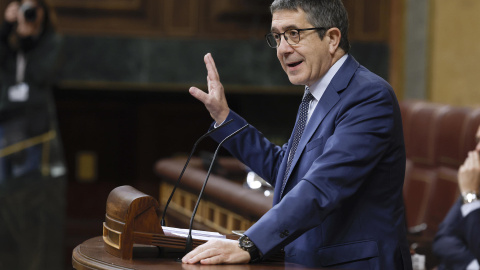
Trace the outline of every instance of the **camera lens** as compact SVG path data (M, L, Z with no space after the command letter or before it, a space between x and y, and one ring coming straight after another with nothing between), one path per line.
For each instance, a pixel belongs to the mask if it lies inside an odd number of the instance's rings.
M24 14L25 20L28 21L32 22L36 20L37 16L37 12L36 7L30 4L26 3L21 6L21 9Z

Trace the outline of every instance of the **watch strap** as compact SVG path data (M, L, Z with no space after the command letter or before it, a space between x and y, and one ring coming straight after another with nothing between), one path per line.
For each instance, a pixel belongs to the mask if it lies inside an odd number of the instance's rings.
M468 192L462 193L463 200L463 204L467 204L471 203L480 199L478 194L472 191Z
M239 240L239 247L244 250L250 253L250 259L249 263L253 263L257 262L261 260L262 255L260 251L256 246L249 238L248 236L244 235L242 235Z

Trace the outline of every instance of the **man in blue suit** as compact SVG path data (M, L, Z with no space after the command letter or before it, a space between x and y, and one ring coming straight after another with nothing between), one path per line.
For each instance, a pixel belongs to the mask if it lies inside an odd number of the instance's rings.
M441 262L438 270L455 269L480 270L480 235L479 231L480 225L480 202L479 198L480 184L480 160L479 156L480 150L480 126L476 133L477 144L474 151L470 151L464 163L459 169L458 178L459 186L462 196L452 207L442 223L441 223L433 244L433 251L439 258Z
M224 144L232 154L275 187L273 207L237 241L210 241L192 251L183 258L183 262L208 264L256 262L283 248L286 261L314 267L360 269L412 269L411 259L406 239L402 193L405 165L405 152L400 111L394 92L389 84L359 64L348 52L350 47L347 36L348 28L348 17L341 0L276 0L271 4L272 18L271 32L266 36L269 46L276 49L278 59L292 84L307 86L292 136L286 145L276 146L251 125ZM193 86L189 92L196 98L203 102L218 126L226 120L235 119L230 125L215 133L214 139L220 141L248 122L229 109L218 73L211 55L207 53L205 61L208 72L208 94Z

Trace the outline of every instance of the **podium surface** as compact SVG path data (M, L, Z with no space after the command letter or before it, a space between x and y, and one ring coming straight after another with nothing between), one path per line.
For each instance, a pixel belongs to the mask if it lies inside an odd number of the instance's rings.
M265 269L269 270L284 269L302 270L315 269L322 269L320 268L309 268L293 264L285 263L281 262L252 264L226 265L202 265L198 264L194 265L183 264L174 260L182 254L166 252L154 246L135 246L134 249L133 259L129 260L125 260L114 256L106 252L104 248L104 242L101 236L87 240L78 246L73 250L72 259L72 265L77 270L127 270L131 269L142 270L165 269L204 270L248 270Z

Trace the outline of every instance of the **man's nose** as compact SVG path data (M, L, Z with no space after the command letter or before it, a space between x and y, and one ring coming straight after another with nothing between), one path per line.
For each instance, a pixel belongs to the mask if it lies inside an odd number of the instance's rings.
M280 42L277 48L278 51L281 52L288 52L292 50L292 49L291 45L287 42L287 37L284 36L286 35L281 35L280 40Z

